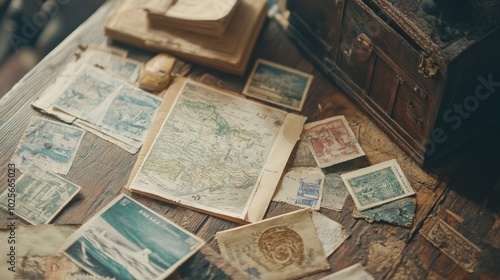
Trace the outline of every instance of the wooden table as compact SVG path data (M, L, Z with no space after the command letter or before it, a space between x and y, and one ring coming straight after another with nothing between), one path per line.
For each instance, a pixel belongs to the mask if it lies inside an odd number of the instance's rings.
M364 167L391 158L396 158L403 168L417 194L417 213L412 229L381 223L369 223L352 217L353 201L348 197L342 213L322 208L320 212L340 223L351 233L350 237L329 259L331 270L312 275L309 279L316 279L358 262L362 263L372 275L379 279L493 279L500 276L500 219L499 214L500 172L500 129L496 128L424 172L414 163L364 114L310 63L287 37L285 33L275 21L267 21L254 51L245 77L239 77L195 66L189 75L193 79L205 81L215 86L241 92L252 65L257 58L263 58L313 74L314 80L302 113L310 122L343 113L349 121L361 124L360 142L367 153L366 158L324 170L330 172L340 169ZM0 100L0 164L1 192L7 188L7 166L30 117L37 114L30 105L56 77L80 44L100 43L108 41L103 34L103 22L114 4L113 0L105 4L88 20L45 58ZM54 224L83 223L121 192L127 181L137 157L90 133L86 133L72 167L66 178L82 187L80 194L53 220ZM428 216L437 215L443 219L482 250L476 272L469 274L418 233ZM188 209L134 195L136 199L204 239L214 250L218 250L214 236L216 232L234 227L236 224ZM272 202L265 217L270 217L298 209L291 206ZM131 57L145 61L151 54L120 44L108 42L117 46L129 49ZM1 226L7 225L6 213L0 212Z

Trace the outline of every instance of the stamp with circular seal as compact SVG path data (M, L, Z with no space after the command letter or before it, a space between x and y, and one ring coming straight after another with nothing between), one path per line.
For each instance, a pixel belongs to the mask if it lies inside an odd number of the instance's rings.
M287 266L295 263L300 265L305 258L304 251L304 244L302 239L298 233L291 229L285 226L279 226L275 227L272 227L264 231L260 236L258 242L258 249L262 252L266 259L274 264L282 266Z

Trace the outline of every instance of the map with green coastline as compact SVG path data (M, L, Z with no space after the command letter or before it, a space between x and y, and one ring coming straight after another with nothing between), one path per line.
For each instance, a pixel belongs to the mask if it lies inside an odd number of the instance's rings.
M191 202L213 212L229 212L236 216L242 214L254 192L275 139L286 117L286 112L233 96L199 84L187 82L164 123L131 188L161 196L173 200L180 198Z

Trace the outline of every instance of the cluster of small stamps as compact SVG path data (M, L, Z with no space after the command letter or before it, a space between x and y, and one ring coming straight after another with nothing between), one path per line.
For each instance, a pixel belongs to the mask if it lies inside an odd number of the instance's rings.
M133 154L139 150L156 115L162 99L138 88L135 85L142 67L142 63L125 57L126 53L110 48L94 48L88 49L79 55L80 59L68 65L57 79L33 105L36 109L53 116L63 121L77 125Z

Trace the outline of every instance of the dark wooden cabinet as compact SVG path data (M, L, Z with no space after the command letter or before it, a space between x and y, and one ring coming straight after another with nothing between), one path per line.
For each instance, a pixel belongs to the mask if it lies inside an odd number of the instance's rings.
M466 19L447 19L446 9L431 15L421 6L424 1L382 0L289 0L290 20L289 34L324 72L374 118L381 127L415 160L423 165L440 158L474 136L483 131L499 120L500 68L500 30L494 16L484 17L484 7L472 7Z

